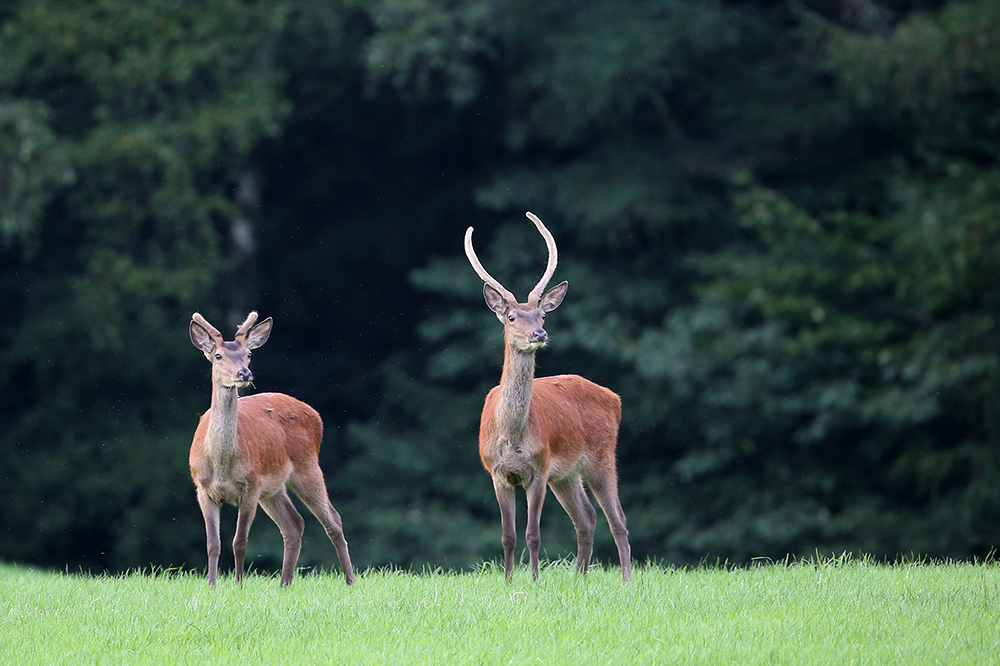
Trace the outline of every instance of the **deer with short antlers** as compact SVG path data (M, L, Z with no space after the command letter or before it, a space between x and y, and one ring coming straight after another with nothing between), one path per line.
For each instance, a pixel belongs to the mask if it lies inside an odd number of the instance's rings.
M480 459L492 478L501 514L505 578L511 579L516 542L515 521L515 486L520 485L525 488L528 509L525 536L529 551L532 577L537 580L540 539L540 514L548 485L573 522L578 540L577 571L585 575L590 565L597 514L582 485L585 480L607 517L619 554L623 579L631 581L631 564L626 519L618 495L615 452L622 405L618 394L575 374L534 379L536 351L546 345L549 337L544 328L545 315L560 306L569 285L564 281L545 292L557 264L557 247L551 234L538 217L528 211L527 215L546 241L549 259L544 273L523 304L484 269L472 246L473 227L466 229L465 253L483 283L486 303L504 325L505 352L501 381L487 395L481 417L479 439Z
M340 516L330 502L318 458L323 431L322 420L314 408L288 395L268 392L239 398L237 389L249 385L253 378L249 366L251 351L267 342L273 323L270 317L255 325L258 314L252 311L236 332L234 341L225 342L220 332L196 312L189 326L190 339L212 364L212 406L201 418L190 449L189 464L206 527L209 585L216 585L220 552L220 508L225 502L239 508L234 545L236 583L242 578L249 531L259 504L278 526L284 542L281 587L291 584L301 547L305 523L286 492L289 485L322 524L336 551L348 586L356 581Z

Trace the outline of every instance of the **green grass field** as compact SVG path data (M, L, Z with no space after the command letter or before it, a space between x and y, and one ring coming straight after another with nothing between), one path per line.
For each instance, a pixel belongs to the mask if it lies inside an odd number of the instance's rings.
M5 664L568 664L979 664L1000 663L1000 564L902 564L890 566L846 559L807 563L768 565L742 569L707 567L677 571L654 566L638 566L632 584L622 584L618 569L596 569L582 579L567 562L547 566L535 584L521 567L509 585L495 565L462 574L367 571L352 589L331 573L298 576L291 588L281 590L275 577L251 575L240 588L226 577L213 592L197 574L98 576L56 574L9 566L0 567L0 654Z

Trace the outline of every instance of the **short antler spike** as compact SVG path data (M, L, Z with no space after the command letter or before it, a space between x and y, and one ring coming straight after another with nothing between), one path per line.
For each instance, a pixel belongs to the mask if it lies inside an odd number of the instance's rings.
M258 318L258 313L255 311L251 311L245 320L237 329L234 340L239 341L245 338L246 335Z
M222 336L221 332L212 325L199 313L195 312L192 316L192 320L207 331L211 337L220 339L221 340L223 336Z

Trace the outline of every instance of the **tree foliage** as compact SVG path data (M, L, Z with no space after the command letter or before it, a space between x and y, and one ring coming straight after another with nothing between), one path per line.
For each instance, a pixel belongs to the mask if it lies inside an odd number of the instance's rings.
M275 336L254 362L260 389L288 392L318 407L327 425L322 461L358 565L464 566L500 552L495 500L475 451L482 396L499 380L501 332L460 249L465 226L473 225L484 264L522 297L544 266L544 246L522 215L532 209L554 231L570 295L548 323L552 343L539 354L539 373L578 372L621 393L625 409L619 448L621 490L636 556L687 562L849 550L965 557L988 553L996 543L998 512L996 278L1000 204L1000 9L990 0L867 0L838 3L665 0L552 2L457 0L147 2L22 0L0 9L0 243L0 467L7 501L0 557L107 569L202 562L201 524L183 462L197 416L208 404L207 369L186 340L185 323L195 309L218 321L241 319L252 306L276 319ZM572 526L550 503L542 542L552 556L572 552ZM273 566L281 548L276 531L258 527L251 547L261 566ZM334 554L318 538L307 542L302 563L332 564ZM597 556L614 559L610 535L599 529Z
M83 4L54 0L22 3L2 24L2 104L10 119L0 155L8 193L2 267L4 324L0 347L0 388L5 511L3 556L48 564L117 569L148 564L186 561L197 536L194 524L176 521L174 502L187 495L176 481L183 479L185 440L200 403L182 387L198 377L180 331L194 308L209 309L227 258L219 233L237 213L230 191L253 146L275 131L288 105L279 96L277 71L261 53L280 26L280 12L235 2L214 2L202 9L163 2L137 4L110 0Z

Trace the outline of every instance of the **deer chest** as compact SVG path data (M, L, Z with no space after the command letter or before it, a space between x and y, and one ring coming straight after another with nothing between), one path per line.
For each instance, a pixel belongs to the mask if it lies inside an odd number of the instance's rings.
M520 485L526 487L530 486L543 470L543 460L538 447L524 441L516 442L506 439L501 439L481 447L481 455L484 466L489 473L505 485L511 487Z
M220 470L211 465L207 465L196 471L196 486L214 502L218 504L231 504L239 506L251 493L253 484L248 473L238 473L235 469L225 470Z

